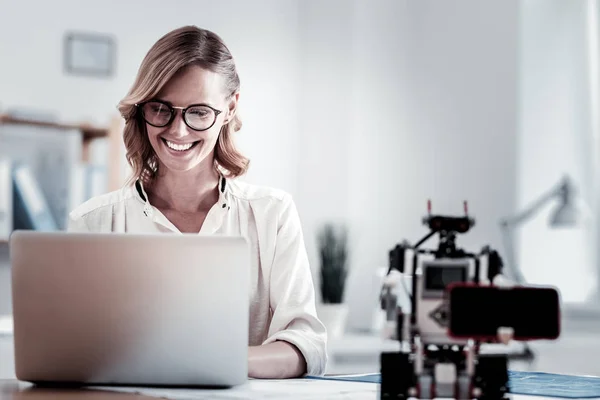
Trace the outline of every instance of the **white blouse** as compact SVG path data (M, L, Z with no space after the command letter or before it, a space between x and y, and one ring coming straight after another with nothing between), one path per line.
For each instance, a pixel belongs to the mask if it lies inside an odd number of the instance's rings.
M251 274L249 346L255 346L281 340L294 344L305 357L308 375L324 375L327 361L326 343L327 339L326 329L317 316L315 305L315 291L305 247L301 225L295 204L289 194L280 190L252 185L239 181L222 178L219 187L219 200L210 210L199 233L208 234L241 235L249 240L252 255ZM69 231L88 232L124 232L141 233L164 232L181 233L159 210L151 205L140 181L134 185L125 187L119 190L90 199L70 213Z

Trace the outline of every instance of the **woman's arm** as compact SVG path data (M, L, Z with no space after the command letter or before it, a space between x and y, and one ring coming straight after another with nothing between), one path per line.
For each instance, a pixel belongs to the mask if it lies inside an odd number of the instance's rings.
M267 336L260 347L252 351L252 371L254 375L266 378L283 377L296 377L304 375L321 375L325 372L327 360L326 344L327 340L326 329L318 317L315 306L315 291L298 213L291 196L287 195L278 204L277 224L271 227L271 234L275 240L275 249L269 272L269 293L272 315Z
M250 346L248 354L248 373L249 377L254 378L284 379L298 377L305 374L307 366L303 354L293 345L283 341L277 341L269 344L258 346Z

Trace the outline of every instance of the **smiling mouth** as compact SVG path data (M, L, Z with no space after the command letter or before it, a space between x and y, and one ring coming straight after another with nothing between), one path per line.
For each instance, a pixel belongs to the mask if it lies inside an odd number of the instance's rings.
M172 150L180 152L183 152L188 151L196 146L200 141L190 142L192 143L179 144L169 141L163 138L160 139L166 144L167 148L168 147Z

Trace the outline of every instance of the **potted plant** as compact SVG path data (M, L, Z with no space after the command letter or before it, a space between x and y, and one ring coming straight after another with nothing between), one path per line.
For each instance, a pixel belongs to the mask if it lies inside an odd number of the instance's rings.
M320 267L320 282L321 304L319 305L318 312L319 317L326 327L330 338L338 337L342 335L344 330L348 311L347 306L344 301L344 294L348 270L348 236L346 227L343 225L338 225L331 223L327 223L320 230L318 236L318 244Z

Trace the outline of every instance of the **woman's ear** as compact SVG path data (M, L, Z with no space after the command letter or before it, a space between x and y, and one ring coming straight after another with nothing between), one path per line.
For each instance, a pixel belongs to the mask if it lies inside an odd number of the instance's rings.
M234 117L237 110L237 106L239 98L239 92L234 94L230 97L229 105L228 103L227 115L225 116L224 123L225 124L231 121Z

